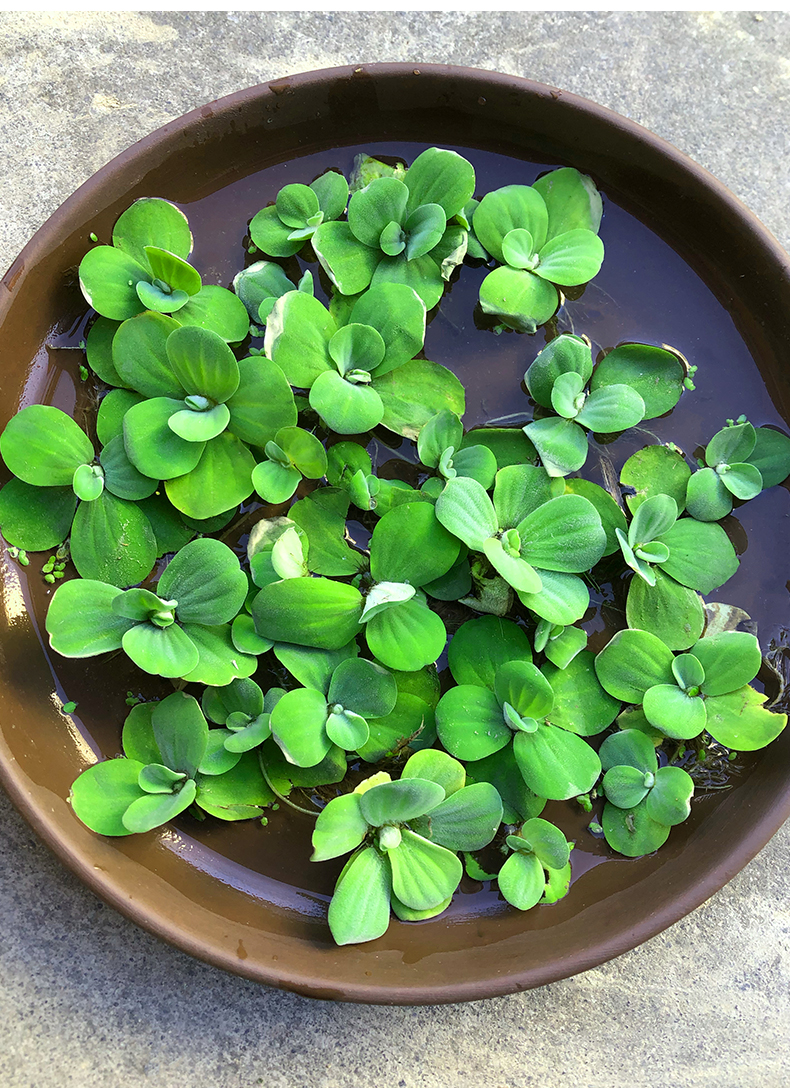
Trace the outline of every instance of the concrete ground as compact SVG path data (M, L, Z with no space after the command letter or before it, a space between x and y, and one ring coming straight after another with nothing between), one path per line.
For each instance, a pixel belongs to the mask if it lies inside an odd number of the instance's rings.
M492 1088L783 1088L790 1079L790 899L788 826L718 895L672 929L610 964L541 990L475 1004L427 1008L371 1008L311 1002L223 974L162 944L104 906L49 854L2 796L0 803L0 1083L3 1088L118 1088L188 1084L192 1088L465 1088L484 1080ZM659 133L709 169L750 206L786 247L790 245L790 16L776 12L668 13L97 13L0 15L0 133L3 167L0 195L0 267L5 268L36 229L85 178L128 145L174 117L226 93L287 74L335 65L388 60L461 64L527 76L597 100Z

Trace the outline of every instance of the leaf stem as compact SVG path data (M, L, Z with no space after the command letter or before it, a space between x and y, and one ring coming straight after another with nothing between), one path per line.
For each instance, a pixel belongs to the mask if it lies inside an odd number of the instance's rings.
M277 798L297 811L301 812L317 819L318 813L314 810L307 809L298 805L280 792L274 785L267 772L264 762L261 758L259 761L262 774L267 784Z

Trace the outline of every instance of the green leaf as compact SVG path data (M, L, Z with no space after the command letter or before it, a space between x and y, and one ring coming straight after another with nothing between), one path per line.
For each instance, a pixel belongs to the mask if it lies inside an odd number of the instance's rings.
M756 497L763 488L763 481L758 469L752 465L745 463L731 463L726 471L720 467L720 478L726 488L737 498L744 501Z
M146 622L130 626L122 638L123 649L135 664L148 673L168 677L185 677L195 668L199 660L199 651L187 634L176 624L163 628L157 627L150 623Z
M311 689L297 688L287 693L277 704L271 713L270 724L273 736L288 761L299 766L310 767L319 763L330 750L332 743L326 731L328 712L326 700L321 693Z
M683 518L678 521L659 539L670 548L670 558L660 565L664 571L679 583L706 595L725 583L738 570L739 562L734 549L725 532L718 524L698 522L692 518Z
M131 804L144 794L137 781L144 765L134 759L111 759L90 766L80 774L71 787L71 806L78 818L92 830L98 834L113 836L123 836L131 833L122 820L123 815Z
M375 370L383 360L386 349L383 339L377 330L371 326L354 322L343 326L334 334L329 343L329 353L336 366L340 376L346 376L349 371L360 370L371 372Z
M464 787L466 778L463 765L446 753L435 749L426 749L413 754L404 766L401 775L401 779L416 778L435 782L443 788L446 799L455 794Z
M368 741L358 750L359 756L369 762L377 762L390 754L403 749L407 743L412 750L419 745L433 743L436 737L431 706L421 698L412 694L399 692L394 709L388 715L368 721L370 733Z
M524 434L520 427L507 428L483 427L469 431L464 437L461 443L461 449L481 445L491 450L496 458L499 469L514 465L520 466L529 462L534 463L536 459L534 447Z
M580 495L564 494L546 502L526 517L517 527L521 542L521 557L538 568L566 573L577 573L589 569L597 563L605 550L606 538L599 516L593 505Z
M186 525L164 495L154 495L138 503L139 507L150 521L156 540L157 557L161 557L170 552L175 552L192 538L195 534L195 530Z
M706 705L701 696L691 696L674 684L657 684L646 691L643 698L643 709L648 722L667 736L680 740L691 739L699 735L706 727L707 716Z
M523 629L510 620L491 615L466 621L456 632L448 647L448 664L456 682L461 685L474 685L493 689L496 672L499 667L510 661L531 661L532 656L528 639Z
M288 427L277 431L276 442L301 472L309 479L319 479L324 475L327 467L326 453L319 439L313 434L299 427Z
M696 592L683 586L663 573L659 568L653 571L657 582L651 587L641 578L631 578L626 605L626 619L629 627L652 632L672 650L685 650L690 648L701 635L705 622L705 614L702 600Z
M99 316L92 324L87 336L85 347L88 366L101 380L110 386L125 387L126 383L118 373L113 363L112 350L112 344L115 334L119 327L119 323L110 319Z
M376 390L362 384L352 384L337 373L327 371L318 376L310 389L309 402L328 428L340 434L358 434L370 430L382 421L384 414L384 405Z
M320 488L296 503L289 509L289 515L297 525L305 531L309 542L308 567L314 573L337 577L356 574L365 564L365 557L351 548L345 539L345 520L348 510L349 498L342 490L331 488Z
M687 488L691 475L691 471L679 450L663 445L654 445L645 447L629 457L621 469L620 480L622 485L635 489L635 494L624 496L632 515L648 497L659 494L664 494L675 499L679 514L685 509Z
M562 333L548 344L536 357L526 372L524 379L530 394L537 403L545 408L552 408L552 392L556 381L561 375L571 373L579 375L582 380L582 389L591 378L593 366L590 347L583 339L568 333Z
M175 330L167 339L166 348L168 359L176 377L188 395L201 395L221 405L236 392L239 382L239 370L235 357L225 341L215 333L199 327L184 327Z
M638 508L635 513L628 532L628 541L632 548L640 547L644 543L655 541L670 530L677 520L677 506L674 499L666 495L656 495L646 499Z
M443 453L448 447L458 448L463 437L463 426L458 416L447 409L443 409L427 422L420 432L417 443L418 454L422 463L430 468L437 468Z
M196 793L196 783L189 778L178 793L159 795L146 794L131 803L123 815L122 821L127 830L136 833L144 833L162 825L181 813L193 803Z
M464 787L454 793L430 811L429 818L430 828L428 838L453 851L469 851L481 849L492 842L502 820L502 801L495 787L487 782L481 782Z
M507 702L522 718L541 718L550 713L554 699L553 692L549 683L533 663L517 660L504 663L498 668L495 680L495 693L501 707Z
M147 310L169 314L175 312L188 302L189 294L184 290L173 290L168 292L153 284L140 280L136 285L136 292L143 305Z
M252 613L258 634L275 642L288 642L330 650L340 649L352 640L359 631L359 619L362 609L362 597L354 587L324 578L300 578L274 583L263 588L252 601Z
M65 582L57 588L47 611L46 626L52 648L65 657L89 657L120 648L124 634L135 624L116 614L112 608L112 602L122 591L103 582L86 579Z
M787 722L787 715L769 711L763 705L767 697L748 685L735 691L706 699L707 719L707 728L715 740L729 748L739 751L755 751L768 745L783 731Z
M604 557L618 551L619 545L614 531L619 528L624 534L627 530L626 519L621 508L608 492L598 485L581 478L572 478L565 481L566 491L586 498L595 508L601 520L606 536L606 548L604 552Z
M118 388L112 390L103 397L98 412L96 422L97 437L102 445L107 445L114 437L123 436L123 419L128 409L145 399L139 394L131 390Z
M257 657L240 653L233 643L230 624L212 625L189 623L184 625L184 630L199 652L198 664L183 678L190 682L223 686L240 677L249 677L257 670Z
M421 350L425 338L426 312L424 303L411 287L398 283L385 283L370 288L356 301L351 311L350 321L370 326L379 332L385 344L385 356L375 369L375 376L382 376L409 361Z
M547 473L551 476L564 476L581 468L586 461L588 450L588 441L584 430L572 420L568 420L556 417L549 417L529 423L522 429L535 448Z
M540 576L531 565L519 557L515 557L509 554L504 548L502 539L490 538L483 543L483 551L494 569L515 589L520 592L531 593L538 593L542 587L542 582ZM516 530L509 530L510 533L515 533L517 538Z
M251 322L256 323L263 320L260 314L261 304L268 300L272 305L277 298L294 289L294 285L278 263L267 261L258 261L239 272L234 278L232 287L234 291L246 307Z
M553 624L570 625L581 619L589 606L589 591L584 581L578 576L541 569L539 573L543 584L540 592L535 594L519 593L519 598L524 605L540 617L549 621Z
M553 725L540 725L534 733L517 732L515 736L513 748L515 757L527 786L540 796L553 800L564 800L589 792L600 774L601 766L598 754L580 737Z
M414 208L403 225L407 240L405 250L406 259L410 261L428 253L436 247L442 239L448 222L441 206L435 203L427 203Z
M409 830L403 830L401 844L394 850L390 851L388 855L392 871L393 891L400 901L407 906L417 910L424 910L436 906L451 896L460 882L463 872L463 866L455 854L429 841Z
M362 843L368 830L368 825L361 813L359 794L352 793L333 798L319 814L312 836L313 851L310 861L326 861L354 850Z
M69 534L77 502L77 498L71 487L35 487L13 477L0 489L0 528L6 541L13 546L30 551L44 551L61 544Z
M438 499L435 508L436 518L446 529L474 551L482 551L487 540L495 536L499 528L493 504L484 487L476 481L466 477L450 479Z
M192 237L186 216L176 205L163 199L146 197L135 200L117 219L112 234L113 245L145 264L145 246L157 245L181 258L189 257L192 246Z
M504 805L503 822L514 823L539 815L545 806L545 799L537 797L525 784L514 755L512 745L508 745L484 759L467 764L467 782L487 781L494 785L501 797Z
M593 391L612 385L629 385L641 396L645 404L645 419L652 419L672 409L681 397L686 370L678 357L665 349L646 344L628 343L615 348L596 366L590 385Z
M658 823L671 826L684 822L690 815L690 801L694 791L694 784L689 774L681 768L673 766L667 766L659 769L656 775L655 784L648 794L645 805L646 814Z
M688 481L686 497L686 505L689 514L698 521L711 522L719 520L731 512L733 504L732 495L724 483L722 477L713 468L705 468L695 472Z
M639 857L652 853L661 847L669 836L670 828L653 820L646 811L646 801L643 801L632 809L620 809L608 803L604 807L602 823L607 843L616 851L628 857Z
M414 161L405 174L404 181L408 189L408 199L407 212L410 213L422 205L433 203L440 204L448 220L462 210L473 195L475 184L475 174L472 165L455 151L433 147L421 153Z
M100 580L123 588L140 582L150 573L156 558L156 541L148 519L136 505L116 497L105 490L95 501L80 504L75 514L71 535L71 557L78 572L84 578Z
M551 405L554 411L565 418L573 419L577 416L580 406L584 404L586 398L582 393L585 382L580 375L573 372L568 372L557 376L551 392Z
M138 501L153 495L158 486L158 481L145 476L136 469L126 454L122 434L110 439L103 449L99 458L104 475L104 487L118 498L134 501Z
M754 450L746 460L760 471L764 489L780 484L785 480L790 472L790 438L781 432L765 425L756 429Z
M626 629L616 633L595 659L595 667L598 678L605 690L615 698L628 703L641 703L646 691L655 685L674 684L672 669L673 655L666 645L656 636L647 631Z
M143 401L129 408L123 419L123 431L125 450L132 464L144 475L156 480L182 476L191 472L199 462L204 448L201 443L189 442L178 436L167 424L171 416L184 408L184 401L158 397Z
M502 250L504 262L512 268L521 269L532 269L535 264L535 249L532 236L529 231L522 228L516 228L508 233L502 241Z
M253 491L252 477L255 461L249 449L232 434L224 432L206 443L197 465L187 474L165 480L165 490L172 504L183 514L196 519L207 519L232 509L248 498Z
M705 455L706 463L713 468L723 464L746 461L753 451L756 443L756 433L754 427L749 422L745 422L726 426L713 437L706 448Z
M552 723L581 736L595 736L611 725L620 710L620 701L614 698L603 689L597 678L593 653L583 649L563 669L547 662L541 670L554 691L554 703L550 713ZM577 628L566 628L566 632Z
M539 902L546 888L546 878L542 864L534 854L515 853L507 858L497 877L499 888L506 901L519 910L528 910Z
M389 865L384 857L373 847L365 847L353 856L339 877L329 909L328 922L335 942L340 945L370 941L382 936L388 927L390 915L391 878Z
M458 450L453 457L453 466L457 475L475 479L487 489L493 486L497 471L497 464L495 455L487 447L480 445Z
M136 287L140 298L141 287L152 286L160 290L167 300L168 292L163 288L158 288L157 281L168 285L170 289L170 299L174 301L177 296L194 296L201 290L202 284L199 273L190 265L174 254L156 246L144 246L146 260L154 276L154 285L143 284ZM172 311L181 307L188 299L178 300L178 305L171 305Z
M264 712L264 699L263 692L255 681L248 679L236 679L226 686L205 688L202 699L202 709L208 719L220 725L226 725L229 715L241 713L252 719Z
M218 404L212 409L204 411L197 411L187 408L173 414L168 420L168 427L180 437L190 442L205 443L223 432L227 427L230 417L229 411L225 404Z
M619 808L628 809L638 805L649 793L650 787L646 782L646 775L635 767L627 765L621 765L610 768L605 774L602 781L602 791L609 802Z
M370 734L368 724L364 717L345 708L341 709L335 708L329 715L326 722L326 733L332 742L347 751L354 751L363 747L368 741Z
M79 284L86 301L102 316L115 320L122 321L141 313L145 307L139 299L135 287L139 281L150 282L151 276L147 269L137 260L122 251L111 246L99 245L88 251L79 266Z
M26 483L36 486L71 486L75 470L81 465L92 462L95 456L92 444L80 427L60 409L47 405L35 404L24 408L10 419L0 438L0 451L9 470Z
M378 248L381 234L392 221L400 225L405 218L409 193L403 182L391 177L375 179L362 189L352 195L348 209L348 225L354 237L360 242L369 247Z
M707 635L692 646L691 652L700 663L704 671L704 677L700 684L702 692L707 696L717 696L726 694L747 685L757 676L763 662L757 637L747 632L730 631L714 635Z
M560 829L547 821L539 818L531 818L523 824L517 836L509 836L509 846L512 845L514 849L525 850L536 855L546 869L562 870L568 863L571 847ZM520 839L524 841L517 844L510 842L514 839Z
M436 708L436 726L441 743L450 754L465 761L481 760L508 745L513 733L504 721L500 702L492 692L486 688L463 684L448 690L441 698Z
M157 587L158 594L165 598L178 600L177 613L179 621L215 625L229 622L240 610L247 593L248 584L235 553L218 539L202 538L190 542L173 558L160 578Z
M309 218L319 212L319 203L317 195L311 188L302 184L287 184L277 193L276 204L277 214L283 223L293 229L303 227Z
M406 582L418 588L449 572L459 555L459 541L438 521L433 505L422 503L399 506L385 514L376 525L370 541L370 564L372 577L378 582L389 581Z
M202 288L199 293L191 297L188 303L177 311L177 324L194 326L214 332L230 343L236 343L245 339L249 332L249 317L243 303L230 291L219 286L208 285Z
M147 312L124 322L118 329L112 342L112 355L114 367L126 385L148 398L163 397L182 399L184 391L172 369L166 350L167 339L180 326L174 319L160 314Z
M554 491L551 479L544 469L531 465L515 465L501 469L497 472L493 496L493 502L500 528L510 528L518 526L528 515L553 497Z
M380 287L386 284L399 284L412 288L428 311L438 304L444 292L445 282L440 268L430 255L416 256L409 260L404 252L396 256L383 256L373 275L371 283L373 287Z
M312 246L320 264L340 293L344 295L357 295L368 287L382 255L380 249L367 246L358 241L347 222L325 222L319 226L312 238Z
M185 692L177 691L155 705L151 719L155 739L162 756L162 763L171 770L185 773L189 778L193 778L204 757L209 735L207 723L196 700Z
M539 261L535 268L535 274L546 280L568 286L575 286L587 283L598 273L604 258L604 247L599 237L591 231L580 228L556 236L547 242L539 251Z
M252 469L251 480L254 490L265 502L277 505L287 502L295 492L302 478L301 472L294 467L286 467L271 461L261 461Z
M519 228L527 230L532 237L535 249L539 249L545 244L548 224L548 215L545 203L540 193L530 186L520 185L510 185L486 194L474 211L473 222L475 234L486 250L500 262L505 260L502 247L503 240L512 230Z
M615 733L606 738L601 746L599 754L604 772L614 767L626 765L635 768L643 774L650 772L655 776L658 766L655 748L652 742L644 732L634 728L625 728Z
M395 679L390 672L373 662L361 658L349 657L337 665L333 672L328 694L328 703L333 704L341 704L345 709L367 718L376 718L391 713L396 703L398 691ZM354 748L362 746L358 744Z
M437 660L444 648L447 635L442 619L417 596L373 616L365 625L365 635L369 648L373 655L389 668L405 671L415 671Z
M465 411L465 396L463 384L446 368L429 360L415 360L402 364L396 371L374 378L373 387L380 396L384 404L385 413L382 421L385 427L406 437L416 439L425 423L445 407L460 417Z
M552 317L557 308L559 299L556 288L550 283L529 271L502 266L489 273L480 285L479 300L483 313L499 317L504 324L517 331L532 334Z
M296 239L291 239L292 228L282 222L275 206L270 206L262 209L255 215L250 223L250 237L255 246L263 252L271 256L284 257L292 256L300 250L304 244L304 239L300 238Z
M333 170L329 170L309 184L309 188L314 191L318 198L319 206L324 215L324 220L331 220L338 219L346 209L349 195L348 183L343 175Z
M125 755L131 759L145 764L162 762L162 757L153 732L152 715L157 703L143 703L133 706L124 723L122 734L122 745Z
M548 214L548 239L553 238L568 231L581 228L597 232L602 218L602 203L601 198L591 178L570 167L563 167L549 172L537 180L532 186L544 199Z
M609 386L590 393L576 419L581 425L599 433L608 433L625 430L634 426L641 421L644 415L644 402L639 394L628 386Z
M220 776L209 776L197 775L198 790L196 800L197 805L211 815L223 820L232 821L260 817L262 813L262 807L274 801L274 795L262 777L257 752L244 753L235 766Z

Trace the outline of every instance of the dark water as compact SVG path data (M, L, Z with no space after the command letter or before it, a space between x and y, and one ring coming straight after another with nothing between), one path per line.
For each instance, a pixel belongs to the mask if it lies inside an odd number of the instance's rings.
M555 329L589 336L595 353L627 340L671 345L697 367L695 393L685 393L670 415L635 429L604 450L616 469L645 443L672 441L689 453L709 440L728 418L745 413L753 424L788 428L771 401L764 379L729 314L691 267L653 231L604 195L604 217L600 231L607 253L601 272L576 300L564 302ZM429 319L424 356L453 369L467 390L466 428L486 423L521 423L531 418L531 406L521 383L525 370L547 341L543 330L533 336L508 332L499 335L476 326L474 315L479 285L487 269L464 266ZM271 815L268 826L180 820L179 852L233 884L248 883L277 902L276 881L299 889L297 910L319 917L342 862L310 867L307 861L312 820L281 809ZM243 244L248 221L288 182L309 182L331 165L348 175L358 150L412 159L425 145L391 143L319 152L254 173L184 207L196 240L192 260L206 282L229 286L238 269L262 256L247 257ZM756 623L763 648L782 636L790 611L787 598L790 569L790 495L786 487L776 487L734 511L724 524L742 559L738 573L710 599L743 607ZM117 753L127 687L150 698L170 690L116 657L110 666L96 660L58 664L59 685L75 700L98 745L108 756ZM575 802L550 804L545 813L578 842L572 858L575 880L608 858L607 867L634 865L625 859L612 859L607 846L584 830L590 819ZM457 147L476 166L479 195L507 183L531 183L549 167L487 152ZM75 406L74 376L77 353L56 351L48 398L69 411ZM458 894L446 916L450 921L505 910L494 893ZM415 461L412 444L382 435L371 449L385 477L403 473L390 460ZM681 850L684 839L718 799L712 794L696 805L690 823L674 830L662 854L669 857ZM584 626L592 634L605 628L598 604L619 594L617 584L598 596ZM327 288L317 264L293 259L283 263L295 279L303 268L311 267L324 302ZM59 346L78 342L83 330L79 321L54 340ZM584 475L597 480L598 450L593 442ZM119 694L108 707L105 684L109 670ZM365 525L355 526L359 545L365 544ZM461 892L479 889L468 882Z

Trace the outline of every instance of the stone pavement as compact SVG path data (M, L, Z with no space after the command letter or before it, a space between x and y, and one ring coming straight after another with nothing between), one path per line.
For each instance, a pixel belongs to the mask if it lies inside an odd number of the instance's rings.
M226 975L160 943L103 905L50 855L2 796L0 854L0 1087L5 1088L118 1088L188 1084L193 1088L465 1088L484 1080L492 1088L782 1088L788 1084L790 1003L790 827L786 826L762 853L718 895L672 929L612 963L537 991L473 1004L428 1008L373 1008L312 1002ZM705 166L747 203L786 247L790 246L790 16L776 12L683 13L488 12L314 13L16 13L0 14L0 124L4 182L0 196L0 266L5 269L35 230L84 179L132 142L193 107L247 86L296 72L350 63L396 60L461 64L525 76L595 99L660 134Z

